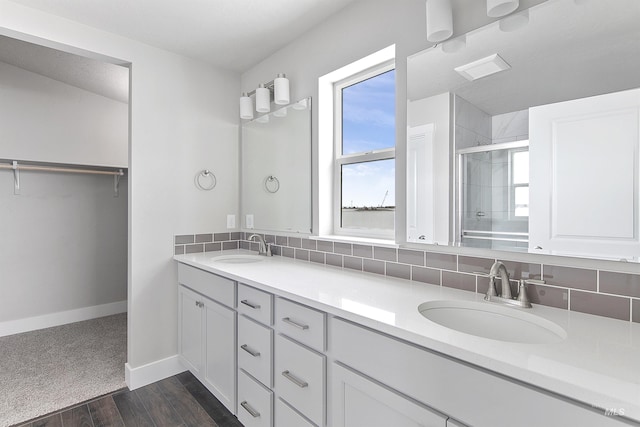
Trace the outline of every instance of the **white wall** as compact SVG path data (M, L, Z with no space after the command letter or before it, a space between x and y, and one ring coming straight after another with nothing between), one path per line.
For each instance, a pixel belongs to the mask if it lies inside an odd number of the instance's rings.
M136 368L177 354L177 270L172 258L174 234L206 232L226 227L226 213L237 213L238 199L238 134L237 99L240 92L238 76L203 63L3 0L0 4L0 33L9 36L102 59L109 58L115 63L132 63L129 171L128 362L130 368ZM215 190L207 192L197 190L193 183L196 173L205 168L212 170L219 179Z
M5 63L0 61L0 129L2 129L2 143L0 147L0 158L12 160L25 160L74 164L127 167L128 162L128 105L60 82Z

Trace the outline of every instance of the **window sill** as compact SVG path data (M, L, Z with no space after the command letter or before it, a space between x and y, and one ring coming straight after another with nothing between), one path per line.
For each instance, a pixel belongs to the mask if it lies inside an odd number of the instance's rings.
M399 246L394 240L386 239L375 238L357 237L352 236L332 235L324 235L320 236L309 236L309 240L323 240L356 244L371 245L387 247L394 248L398 248Z

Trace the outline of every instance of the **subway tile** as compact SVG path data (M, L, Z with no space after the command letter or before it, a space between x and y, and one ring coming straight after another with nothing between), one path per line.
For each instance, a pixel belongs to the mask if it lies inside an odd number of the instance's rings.
M222 242L223 251L224 250L231 250L238 249L238 241L224 241L226 242Z
M597 289L596 280L597 274L595 270L549 265L543 265L543 280L549 285L594 291Z
M274 245L271 247L272 255L277 256L283 255L282 254L282 247L280 246Z
M264 237L265 243L269 243L274 244L276 243L276 237L273 235L265 235Z
M372 258L373 256L373 250L372 246L356 244L354 244L353 247L353 255L356 256L364 258Z
M633 316L632 318L633 322L640 323L640 299L632 299L632 310Z
M311 250L309 254L310 256L309 260L312 262L322 264L326 263L325 262L325 256L324 252L312 251Z
M640 275L634 274L600 271L599 274L599 292L609 293L640 298Z
M181 255L185 253L185 249L184 245L175 245L174 248L174 255Z
M363 262L362 258L349 256L344 256L343 259L344 268L347 268L355 270L362 271L363 267Z
M623 320L630 320L630 307L631 299L627 298L580 291L572 289L570 291L570 310Z
M475 292L476 290L476 276L473 275L454 272L446 271L442 271L442 286L460 289Z
M287 246L288 244L288 237L286 236L276 236L276 244L282 246Z
M513 261L508 261L504 260L506 261L502 261L507 269L510 278L515 279L541 279L541 264L529 263Z
M435 269L416 266L412 266L412 280L435 285L440 285L441 283L440 278L441 274L441 270Z
M381 261L364 258L363 261L363 270L366 272L378 274L383 275L385 274L385 262Z
M334 266L341 267L343 266L342 259L342 255L334 254L330 253L326 253L326 264Z
M223 248L222 247L221 243L209 243L205 244L205 252L218 251L219 251ZM248 242L244 242L242 243L246 243Z
M174 239L175 240L174 244L189 244L194 243L194 235L176 235Z
M185 246L185 253L189 254L194 253L199 253L204 252L204 245L202 244L191 244Z
M492 266L495 261L494 259L475 257L463 256L458 256L458 271L462 272L471 273L483 273L488 274Z
M333 252L333 242L329 241L319 240L317 242L317 249L318 251L329 252Z
M339 254L348 255L352 255L352 245L348 243L338 242L334 242L334 252Z
M373 246L374 254L374 259L382 260L387 261L397 262L397 250L394 248L381 247Z
M294 248L286 247L282 247L282 256L290 258L294 258L295 256L295 250Z
M299 260L302 260L309 261L309 251L305 249L297 249L299 248L295 249L295 258Z
M530 284L526 286L528 296L531 303L564 309L568 309L568 296L569 290L565 288L556 288L543 285Z
M457 271L457 262L456 255L450 254L435 253L431 252L426 252L426 267L437 268L446 270Z
M253 251L259 251L259 243L251 241L249 242L245 242L249 244L248 245L247 249Z
M392 277L410 280L411 276L411 266L402 264L398 264L393 262L386 262L386 275Z
M244 233L240 232L231 232L230 235L230 240L244 240L245 236L244 237Z
M301 241L302 245L302 248L310 250L316 250L317 248L317 244L315 240L307 239L302 239Z
M419 266L425 266L425 252L423 251L404 249L398 249L398 262L408 264Z
M195 243L209 243L213 241L213 234L211 233L207 233L209 234L199 234L195 235Z
M297 248L301 248L301 238L293 237L289 237L289 246L292 247Z
M230 233L214 233L214 241L218 242L219 241L226 241L230 240Z

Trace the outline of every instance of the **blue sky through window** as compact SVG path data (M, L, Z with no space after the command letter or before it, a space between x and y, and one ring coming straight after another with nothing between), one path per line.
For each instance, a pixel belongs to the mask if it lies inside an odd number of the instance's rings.
M395 69L342 89L342 148L343 154L361 153L395 147ZM355 164L343 167L342 207L379 207L384 200L384 206L395 206L395 160L382 160L371 162Z

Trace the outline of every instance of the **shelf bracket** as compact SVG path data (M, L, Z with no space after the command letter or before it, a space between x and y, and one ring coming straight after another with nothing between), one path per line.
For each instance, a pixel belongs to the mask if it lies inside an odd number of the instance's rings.
M14 177L14 195L19 195L20 193L20 174L17 161L13 161L12 164L13 173Z
M124 174L122 169L120 169L117 174L114 175L114 197L119 197L119 188L120 180L121 178Z

